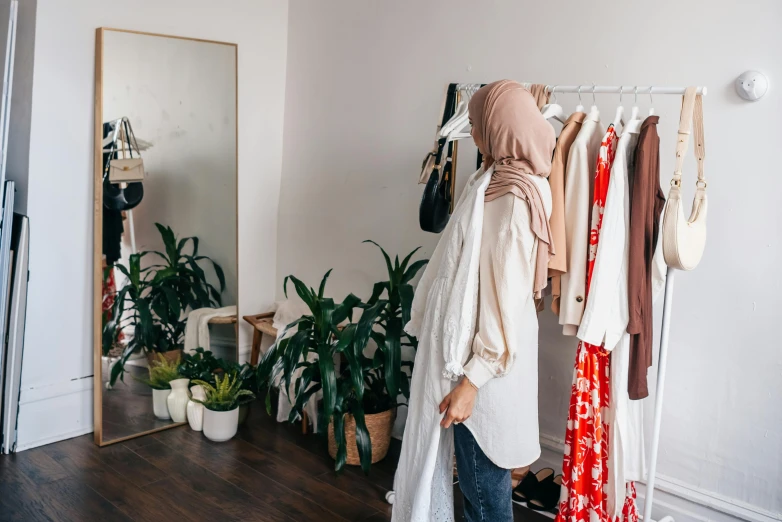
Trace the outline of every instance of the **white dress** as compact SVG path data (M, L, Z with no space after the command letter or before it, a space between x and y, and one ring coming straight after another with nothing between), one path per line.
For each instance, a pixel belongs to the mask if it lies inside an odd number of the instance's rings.
M469 181L419 283L406 331L418 337L419 343L412 380L408 414L399 463L394 481L395 497L392 522L448 522L454 520L452 475L453 463L453 430L440 428L439 404L451 390L460 375L467 374L481 386L471 418L465 422L482 449L495 464L508 469L527 465L537 459L540 452L537 422L537 320L532 294L536 241L529 227L529 208L526 202L512 195L504 196L484 205L485 191L491 176L491 169L485 173L479 170ZM483 282L487 276L502 285L494 298L505 325L505 334L488 320L489 312L478 325L479 278ZM533 178L540 189L550 213L550 194L546 180ZM493 307L491 293L480 292L481 307ZM499 279L486 273L503 274ZM503 266L513 266L512 270L500 270Z

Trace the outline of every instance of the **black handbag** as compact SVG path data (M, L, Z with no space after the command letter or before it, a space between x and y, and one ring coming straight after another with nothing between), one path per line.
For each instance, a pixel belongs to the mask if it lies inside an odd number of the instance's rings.
M441 137L437 143L436 153L431 151L424 160L422 170L433 155L435 164L424 189L419 209L419 224L422 230L434 233L440 233L446 226L450 216L454 178L453 165L451 159L454 142ZM450 84L447 93L441 126L445 124L454 114L456 107L456 84Z
M124 184L116 183L112 183L109 178L109 173L111 160L116 158L118 151L116 140L115 139L110 153L104 155L103 190L103 204L108 209L120 211L130 210L139 205L143 198L144 194L143 184L140 182L133 182ZM119 125L124 126L124 133L127 138L128 144L131 145L130 154L132 158L132 145L135 141L135 137L132 131L132 128L127 120L123 119ZM140 151L136 151L140 156Z
M445 227L449 221L452 196L452 162L446 159L443 166L442 161L443 149L437 157L437 162L425 186L419 210L419 223L422 230L434 233L440 233Z

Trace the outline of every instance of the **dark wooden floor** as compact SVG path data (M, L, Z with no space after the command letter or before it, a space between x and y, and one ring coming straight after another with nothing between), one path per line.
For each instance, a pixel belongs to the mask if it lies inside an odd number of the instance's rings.
M222 522L235 521L356 521L379 522L390 520L390 507L384 500L385 493L391 488L399 447L398 441L387 458L374 466L368 478L353 467L339 476L335 474L321 438L315 435L303 436L295 426L276 424L257 408L235 439L222 443L213 443L184 426L103 448L96 447L88 435L0 458L0 521L162 521L177 520ZM516 521L548 521L544 516L517 507ZM461 511L457 486L457 512Z

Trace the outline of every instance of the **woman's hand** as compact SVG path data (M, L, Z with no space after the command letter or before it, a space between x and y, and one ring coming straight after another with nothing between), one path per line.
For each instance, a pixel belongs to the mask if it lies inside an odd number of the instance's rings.
M439 406L440 413L445 412L445 415L441 421L440 425L444 428L449 428L452 423L461 423L470 417L473 409L476 395L478 390L471 384L467 377L462 377L460 382L443 400Z

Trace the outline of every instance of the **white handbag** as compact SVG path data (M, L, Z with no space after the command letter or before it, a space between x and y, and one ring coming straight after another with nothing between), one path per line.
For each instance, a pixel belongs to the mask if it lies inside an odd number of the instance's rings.
M685 92L682 105L676 151L676 165L664 214L662 227L664 260L669 267L681 270L690 270L695 269L702 257L706 241L707 198L706 191L707 185L704 173L704 161L705 155L703 121L703 107L702 96L696 93L697 87L688 87ZM688 146L691 129L694 135L694 144L698 173L695 194L689 219L685 219L681 197L681 183L683 162Z
M132 129L128 127L126 132L126 126L123 121L119 138L122 145L122 158L112 159L109 164L109 181L114 184L122 183L141 182L145 179L144 165ZM138 157L133 158L133 146L135 145ZM128 142L128 151L126 156L125 142Z

